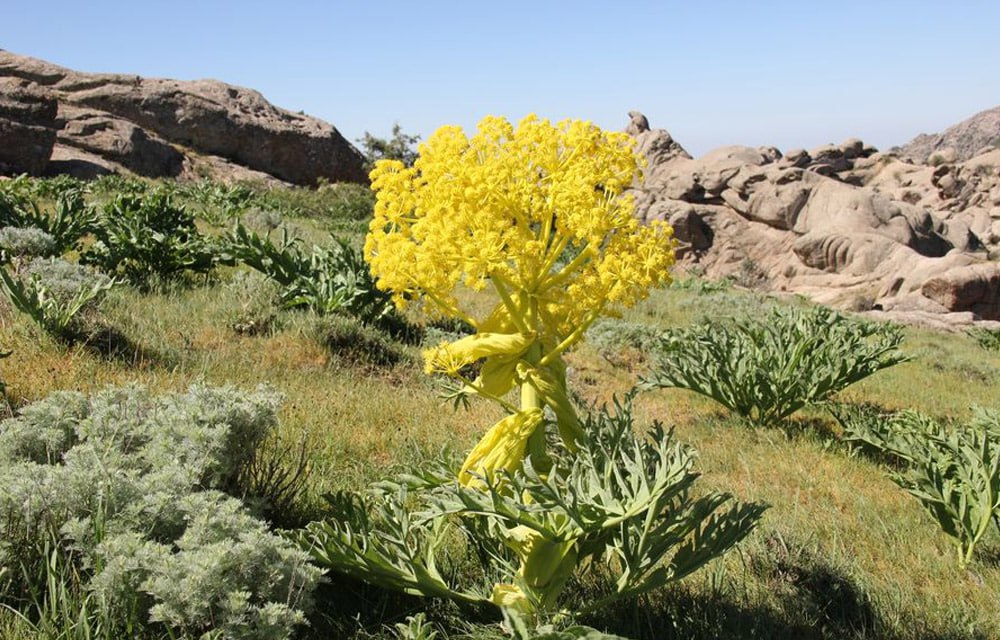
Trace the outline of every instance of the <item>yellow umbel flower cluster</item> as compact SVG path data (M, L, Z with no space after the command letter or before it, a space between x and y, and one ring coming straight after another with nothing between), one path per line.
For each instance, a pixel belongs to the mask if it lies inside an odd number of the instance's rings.
M370 175L376 196L375 213L365 245L365 255L380 288L392 292L398 307L416 301L433 314L465 319L478 334L425 352L427 370L462 379L468 392L501 402L513 416L495 426L463 467L463 483L521 465L511 457L531 455L534 462L542 462L545 446L536 409L551 408L564 443L572 450L581 428L567 396L562 355L596 319L637 303L653 287L667 283L674 260L672 230L665 224L640 225L633 216L633 202L621 194L641 176L631 137L622 133L606 132L588 122L569 120L554 124L531 115L514 127L503 118L486 117L470 139L457 126L442 127L422 145L413 168L392 160L379 161ZM486 317L475 317L461 306L455 290L462 285L477 290L493 288L499 301ZM477 380L465 380L460 370L470 363L486 359ZM509 403L503 397L516 385L521 389L520 407Z

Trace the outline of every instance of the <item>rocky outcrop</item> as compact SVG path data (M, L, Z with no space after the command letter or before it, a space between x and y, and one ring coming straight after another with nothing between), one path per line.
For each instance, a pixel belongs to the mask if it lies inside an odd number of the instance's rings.
M4 88L12 83L58 103L58 113L53 113L48 126L60 146L80 153L60 152L59 157L78 155L76 167L92 171L125 169L145 176L176 176L197 165L203 156L220 158L223 162L209 161L208 166L238 165L297 185L314 185L318 180L366 182L362 155L333 126L316 118L283 110L268 103L259 92L211 80L183 81L116 74L92 74L76 72L43 61L0 51L0 89L5 97L9 92Z
M167 141L128 120L112 116L107 112L61 104L57 119L59 127L57 139L61 145L90 153L139 175L150 177L175 177L181 173L185 156Z
M724 147L693 159L663 130L651 129L633 134L648 163L645 182L633 191L637 216L644 220L667 220L674 228L682 265L695 266L710 277L729 277L773 291L804 294L822 303L853 310L874 310L910 319L934 315L941 323L965 324L971 319L1000 321L1000 264L990 259L1000 256L1000 150L981 154L963 162L933 167L908 163L855 139L810 150L793 150L784 155L775 148ZM670 153L649 153L664 146L653 141L671 140Z
M0 78L0 175L23 173L38 175L45 171L56 139L55 122L57 103L54 97L30 83L13 78Z
M960 162L967 160L986 151L1000 147L1000 106L980 112L938 134L921 134L905 145L891 150L902 158L916 164L930 163L934 164Z

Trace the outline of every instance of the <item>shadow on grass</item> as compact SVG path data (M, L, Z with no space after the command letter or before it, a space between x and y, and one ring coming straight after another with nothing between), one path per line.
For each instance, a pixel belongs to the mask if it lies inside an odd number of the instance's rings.
M781 421L777 426L785 435L789 441L807 440L826 441L839 440L839 435L834 427L834 421L830 418L815 416L809 417L797 416Z
M977 545L974 554L975 561L984 567L1000 569L1000 538L994 535L994 540L985 542Z
M115 327L107 325L102 325L90 329L85 333L79 335L75 341L93 353L106 360L115 361L130 367L155 366L170 366L168 360L164 355L146 348Z
M963 629L943 631L924 628L909 629L883 619L863 586L805 549L790 548L772 538L765 541L765 549L749 560L750 568L766 585L768 595L764 597L741 593L738 587L706 592L681 584L674 585L637 600L615 606L582 621L586 624L635 640L747 640L757 638L770 638L813 640L987 640L988 635L971 633Z
M959 629L944 631L922 628L895 629L881 619L863 588L825 564L802 565L780 559L767 569L774 584L774 595L768 603L754 603L734 592L705 594L680 583L635 600L619 602L579 621L583 624L634 640L741 640L762 639L839 640L989 640L987 635ZM462 607L444 601L414 597L388 591L333 574L317 593L318 606L306 638L398 638L387 629L419 612L425 612L447 638L490 638L499 633L499 614L492 606Z
M452 602L406 595L399 592L385 590L341 575L329 574L328 581L320 586L315 595L318 606L310 621L310 628L305 637L309 640L363 638L398 638L386 630L405 621L407 617L423 612L438 627L449 632L447 636L437 636L444 640L451 637L464 637L469 625L491 625L499 629L500 615L492 605L470 606L458 606Z

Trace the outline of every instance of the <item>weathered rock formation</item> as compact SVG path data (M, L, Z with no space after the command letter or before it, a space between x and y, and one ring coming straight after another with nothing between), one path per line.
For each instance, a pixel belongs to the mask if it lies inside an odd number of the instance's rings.
M22 173L39 174L45 169L56 140L55 119L57 111L57 101L50 95L25 82L10 78L0 78L0 173Z
M891 150L908 161L920 164L928 162L934 163L964 161L978 155L987 150L1000 147L1000 106L981 112L937 134L921 134L905 145Z
M0 145L0 149L16 149L17 158L0 155L9 172L41 173L51 157L50 172L66 172L91 175L123 170L150 177L176 176L204 168L238 166L299 185L314 185L317 180L366 182L362 155L333 126L318 119L277 108L266 101L260 93L212 80L182 81L115 74L80 73L39 60L0 50L0 141L23 141Z
M633 134L648 163L645 182L634 193L639 218L666 220L675 228L682 264L696 265L712 278L752 276L755 284L774 291L804 294L821 303L854 310L875 310L918 319L932 314L938 324L964 325L973 320L1000 320L1000 214L1000 151L990 151L960 163L931 166L911 164L855 139L810 150L794 150L784 154L772 147L724 147L692 159L663 129L652 129Z

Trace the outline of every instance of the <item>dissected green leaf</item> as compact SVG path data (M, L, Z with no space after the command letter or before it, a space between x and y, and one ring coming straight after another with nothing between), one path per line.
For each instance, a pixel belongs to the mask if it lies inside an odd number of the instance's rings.
M664 335L657 355L658 363L653 373L644 383L647 387L688 389L711 398L758 425L777 422L805 406L819 402L882 369L908 360L898 349L903 337L901 330L894 325L863 322L822 307L805 310L776 308L763 318L708 323L689 328L670 331Z
M978 409L968 424L943 424L917 412L904 412L888 415L862 411L839 409L837 415L845 431L845 439L885 453L902 465L890 475L897 484L920 501L942 529L956 543L959 566L970 563L976 544L984 537L992 522L1000 532L1000 413L985 409Z

